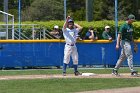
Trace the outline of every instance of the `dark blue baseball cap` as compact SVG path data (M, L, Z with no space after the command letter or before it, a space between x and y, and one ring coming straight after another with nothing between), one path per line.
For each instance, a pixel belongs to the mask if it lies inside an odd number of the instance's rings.
M71 19L70 20L69 18L68 23L70 22L74 22L73 23L75 22Z

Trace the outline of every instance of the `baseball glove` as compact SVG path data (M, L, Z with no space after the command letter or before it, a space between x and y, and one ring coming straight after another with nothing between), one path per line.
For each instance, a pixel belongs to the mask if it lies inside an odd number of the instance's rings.
M136 45L134 45L134 52L137 53L138 51L138 46Z

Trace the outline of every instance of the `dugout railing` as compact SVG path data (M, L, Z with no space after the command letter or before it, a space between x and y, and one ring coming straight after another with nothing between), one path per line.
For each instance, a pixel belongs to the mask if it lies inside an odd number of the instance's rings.
M48 39L55 39L55 37L49 33L50 31L39 25L35 24L21 24L21 28L19 33L19 31L18 24L13 24L15 25L11 24L0 24L0 39L5 40L11 39L16 40L34 40L39 39L37 40Z

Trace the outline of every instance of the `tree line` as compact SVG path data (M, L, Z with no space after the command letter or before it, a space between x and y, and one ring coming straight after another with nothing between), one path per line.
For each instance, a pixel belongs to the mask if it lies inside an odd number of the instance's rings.
M40 21L57 20L63 20L64 18L64 0L21 0L21 6L22 12L21 10L22 17L22 21ZM93 12L92 10L94 20L114 20L114 15L115 11L114 7L115 5L114 1L116 0L94 0L93 3ZM123 20L131 13L135 15L137 20L140 20L140 0L118 0L118 16L119 20ZM71 15L74 19L75 20L85 21L86 19L86 9L85 4L86 6L86 0L67 0L67 15ZM18 0L9 0L8 5L8 12L15 15L15 20L18 20ZM3 10L3 0L0 0L0 10Z

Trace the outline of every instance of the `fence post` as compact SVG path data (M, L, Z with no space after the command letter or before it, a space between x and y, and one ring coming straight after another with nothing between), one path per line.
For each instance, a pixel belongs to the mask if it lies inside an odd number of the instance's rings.
M118 28L118 0L115 0L115 31L116 35L115 33L116 37L116 41L117 40L117 36Z
M43 28L43 39L47 38L45 36L45 28Z
M35 35L35 29L33 24L32 27L32 36L33 40L36 38L34 37Z
M90 22L91 21L93 20L93 0L86 0L86 21Z
M12 17L12 38L14 41L14 32L15 34L14 29L14 14Z

